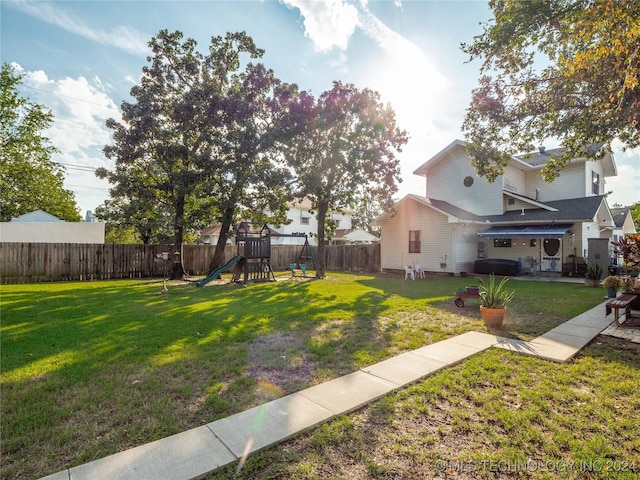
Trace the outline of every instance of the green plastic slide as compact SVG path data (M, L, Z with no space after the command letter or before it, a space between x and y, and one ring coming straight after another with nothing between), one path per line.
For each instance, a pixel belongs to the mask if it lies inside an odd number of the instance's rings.
M195 282L198 287L202 287L211 281L215 279L222 273L228 270L236 264L236 263L245 258L242 256L234 256L222 266L216 269L212 272L205 278L196 282Z

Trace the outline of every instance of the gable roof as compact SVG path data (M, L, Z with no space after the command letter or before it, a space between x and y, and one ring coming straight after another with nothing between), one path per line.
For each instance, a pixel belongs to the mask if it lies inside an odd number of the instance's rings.
M626 207L622 207L618 208L612 208L611 211L616 227L621 228L623 227L628 214L630 213L630 208Z
M416 169L413 173L416 175L424 176L428 174L428 171L436 165L442 160L451 152L458 148L462 148L466 151L466 142L456 138L455 140ZM531 167L525 163L520 159L514 156L511 157L512 162L510 164L520 169L526 169Z
M548 162L550 157L555 154L560 154L567 150L565 148L545 149L543 146L538 151L515 155L511 157L510 166L522 170L530 170L542 168ZM413 173L416 175L425 176L431 168L436 165L452 151L458 148L464 148L466 151L466 142L462 140L456 139L416 169ZM600 161L602 165L605 177L616 176L617 170L613 156L607 152ZM599 151L604 144L600 143L586 147L584 150L589 150L593 152ZM586 158L582 157L574 159L577 161L581 160L586 162Z
M18 217L12 218L11 222L64 222L61 220L58 217L48 213L41 210L37 210L32 212L24 214Z
M350 229L336 229L335 234L332 240L337 241L344 240L354 242L367 242L378 241L379 238L361 229L352 228Z
M453 205L445 201L430 198L414 194L408 194L396 203L396 207L400 207L404 203L408 201L414 201L420 204L428 207L444 215L451 216L465 221L474 222L484 222L484 217L476 215ZM392 212L386 212L375 219L374 224L387 218L394 215Z

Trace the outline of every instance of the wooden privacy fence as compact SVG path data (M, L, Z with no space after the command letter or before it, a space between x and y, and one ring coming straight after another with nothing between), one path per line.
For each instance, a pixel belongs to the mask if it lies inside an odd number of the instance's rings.
M0 243L0 282L5 284L50 281L161 277L167 276L174 258L174 252L170 245L27 243L6 243ZM380 244L366 245L327 246L325 255L326 269L330 271L349 271L376 272L380 271ZM209 274L215 248L211 245L184 245L182 251L184 268L187 274L196 276ZM271 266L274 271L288 270L291 263L297 262L302 249L302 245L271 245ZM225 251L225 262L238 253L235 245L227 245ZM312 247L313 252L317 257L317 247Z

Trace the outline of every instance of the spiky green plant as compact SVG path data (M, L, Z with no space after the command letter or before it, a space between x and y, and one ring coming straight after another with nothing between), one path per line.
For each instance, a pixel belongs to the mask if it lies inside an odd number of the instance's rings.
M509 277L505 277L498 283L493 273L489 278L486 282L479 278L478 278L480 285L479 289L480 301L481 306L488 308L503 308L507 306L512 302L515 292L512 290L507 290L505 285Z

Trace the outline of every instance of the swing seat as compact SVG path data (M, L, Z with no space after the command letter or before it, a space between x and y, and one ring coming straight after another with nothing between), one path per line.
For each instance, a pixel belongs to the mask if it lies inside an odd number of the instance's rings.
M297 273L299 273L298 277L299 276L305 276L306 278L306 264L301 264L291 263L290 265L290 269L292 276L296 276Z

